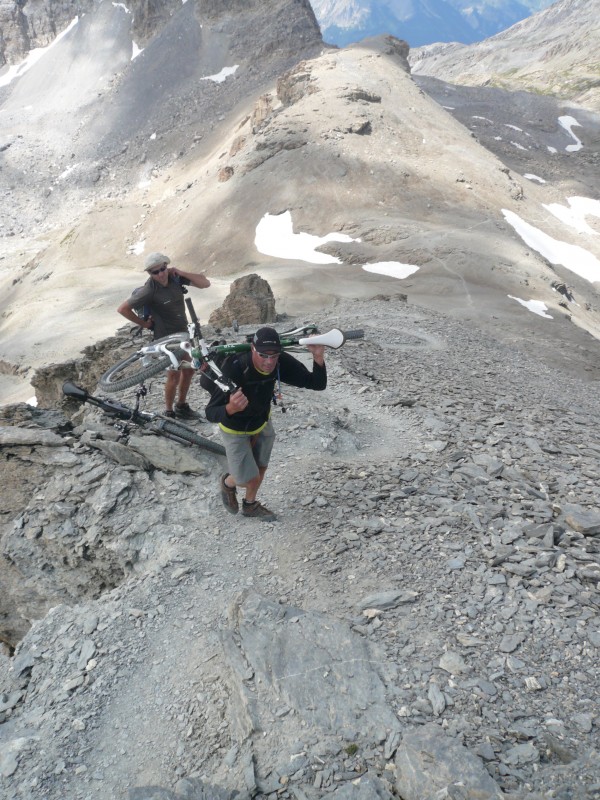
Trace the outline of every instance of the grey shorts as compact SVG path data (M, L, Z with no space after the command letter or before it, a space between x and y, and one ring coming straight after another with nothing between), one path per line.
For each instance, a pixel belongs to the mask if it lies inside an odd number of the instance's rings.
M245 484L259 475L259 467L266 468L269 462L275 439L275 432L270 419L261 432L252 436L244 434L231 434L221 430L221 435L226 452L229 473L233 476L237 484Z

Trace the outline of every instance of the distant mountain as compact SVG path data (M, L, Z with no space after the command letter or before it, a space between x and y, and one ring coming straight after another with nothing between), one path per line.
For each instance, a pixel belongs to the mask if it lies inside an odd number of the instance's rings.
M535 11L548 6L553 0L310 0L325 41L339 46L343 46L369 36L385 33L390 33L408 42L411 48L436 42L451 42L472 43L489 37L525 18Z
M600 110L600 83L598 69L598 49L600 45L600 0L561 0L544 10L485 41L468 45L453 43L439 43L412 50L409 57L413 74L430 76L454 83L475 86L493 86L510 90L518 89L554 95L576 101L594 110Z
M524 0L455 0L445 0L448 4L458 11L471 28L474 34L472 41L478 41L494 35L510 27L516 23L528 17L533 13L551 4L552 0L543 0L537 3L528 3Z

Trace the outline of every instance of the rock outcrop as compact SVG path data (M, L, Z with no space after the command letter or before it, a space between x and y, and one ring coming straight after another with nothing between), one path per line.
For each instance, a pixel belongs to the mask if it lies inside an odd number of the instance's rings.
M67 402L62 392L62 384L69 379L93 393L96 388L99 379L109 367L126 358L142 346L151 342L151 335L131 325L120 329L118 333L84 349L79 358L62 363L50 364L37 370L31 380L35 393L37 404L43 408L62 408Z
M272 290L267 281L256 274L251 274L235 280L231 285L230 291L220 308L212 312L209 319L211 325L218 328L232 326L235 320L240 324L253 324L258 325L276 322L275 299Z
M4 64L16 65L25 59L30 50L46 47L79 16L92 13L98 4L95 0L35 0L1 0L0 5L0 67ZM163 0L149 4L146 0L128 0L127 8L131 18L132 34L139 45L145 45L168 21L176 9L181 5L180 0Z

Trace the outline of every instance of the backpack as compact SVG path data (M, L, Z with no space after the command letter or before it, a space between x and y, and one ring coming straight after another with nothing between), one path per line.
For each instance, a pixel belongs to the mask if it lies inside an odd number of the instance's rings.
M141 306L137 305L132 307L133 312L144 321L147 321L150 316L150 307L147 305L143 305ZM137 293L138 295L145 287L141 286L134 289L131 295L133 299Z

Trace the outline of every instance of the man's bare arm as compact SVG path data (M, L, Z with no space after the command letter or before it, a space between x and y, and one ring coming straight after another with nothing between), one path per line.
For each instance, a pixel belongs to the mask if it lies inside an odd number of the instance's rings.
M196 273L186 272L178 268L170 268L170 273L177 276L184 278L190 281L190 284L198 288L207 288L211 285L209 280L204 273Z
M150 318L145 321L136 314L125 300L117 309L117 312L123 316L129 321L149 330L152 326L152 319Z

